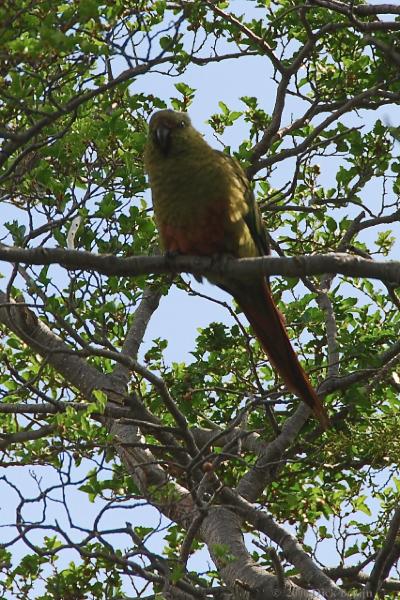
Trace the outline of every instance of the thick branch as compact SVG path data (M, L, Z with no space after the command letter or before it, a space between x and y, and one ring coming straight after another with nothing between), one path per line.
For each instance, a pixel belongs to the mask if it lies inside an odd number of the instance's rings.
M400 14L400 7L394 4L390 4L372 5L373 4L356 6L352 3L351 5L345 3L338 0L310 0L310 4L330 9L350 17L353 15L364 16L376 16L380 14Z
M81 358L73 354L72 349L59 337L54 333L30 311L24 305L20 306L16 303L11 307L6 295L0 291L0 322L13 332L36 352L42 355L58 372L62 374L71 385L77 389L87 398L91 398L94 389L107 389L110 385L110 378L98 371Z
M222 495L226 501L235 506L242 518L250 522L258 531L262 532L281 547L286 557L301 573L305 580L309 583L312 588L328 598L336 600L348 600L348 595L337 586L313 561L293 536L282 527L275 522L272 516L255 508L241 496L226 488L223 489Z
M269 480L272 472L276 470L282 459L283 454L291 445L297 437L300 431L310 415L311 410L302 402L294 414L294 415L285 421L282 431L278 436L261 451L259 457L255 466L249 469L241 479L237 487L237 492L247 500L253 502L257 499Z
M374 261L343 253L337 253L307 256L285 257L265 257L241 259L237 260L229 257L221 257L221 259L186 256L169 257L161 256L140 256L124 258L108 254L101 255L83 251L40 247L32 249L26 249L15 247L0 247L0 261L38 265L58 264L69 270L95 271L105 275L132 276L147 274L157 274L187 272L196 275L232 277L242 277L246 275L255 275L300 277L330 273L337 273L352 277L364 277L400 283L400 261Z
M264 568L257 566L251 558L244 542L241 530L241 518L226 508L217 506L211 508L207 516L202 523L200 531L202 536L207 542L212 558L220 569L225 581L235 592L235 598L249 599L249 591L251 598L267 600L283 600L289 598L305 600L310 600L316 596L287 581L283 589L279 589L277 582L277 577L266 572ZM343 596L343 600L347 600L347 596ZM223 548L227 549L221 552Z

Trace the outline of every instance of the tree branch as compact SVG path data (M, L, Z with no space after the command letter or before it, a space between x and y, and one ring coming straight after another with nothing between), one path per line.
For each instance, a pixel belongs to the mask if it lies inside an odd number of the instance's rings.
M139 256L126 258L108 254L96 254L84 251L41 247L30 249L14 247L0 247L0 260L12 263L23 263L33 265L45 265L58 264L68 270L95 271L104 275L133 276L148 274L158 274L187 272L195 275L231 277L240 277L251 275L302 277L309 275L318 275L326 273L337 273L352 277L364 277L400 283L400 261L375 261L343 253L334 253L308 256L304 255L292 257L273 257L269 256L243 259L234 259L224 255L220 259L189 256L166 257L162 256Z
M369 5L359 6L355 6L354 3L346 4L337 0L310 0L311 5L329 9L344 15L348 17L350 21L363 31L395 31L400 29L400 23L393 21L381 21L377 19L367 22L360 21L356 16L373 16L377 17L380 14L400 14L398 6L387 4L379 6Z
M241 527L241 518L230 510L221 506L216 506L211 508L200 529L201 535L207 542L213 560L220 569L224 579L231 588L235 590L235 597L242 599L249 598L248 592L252 598L283 600L289 598L301 600L310 600L316 597L312 594L286 580L285 590L279 590L277 577L268 573L265 569L256 565L252 559L244 543ZM348 600L347 594L341 599Z
M75 97L57 110L45 116L28 129L14 134L12 139L3 145L0 151L0 166L4 164L15 151L40 133L44 128L58 120L60 117L72 112L76 111L79 106L98 95L117 86L117 85L147 72L154 66L168 62L170 62L172 57L168 56L160 56L143 64L128 69L124 71L117 77L100 86L91 89ZM0 179L0 183L5 176L4 175Z
M302 548L295 538L282 527L275 522L272 516L253 507L253 505L236 493L229 489L224 488L221 493L225 500L235 506L242 518L248 521L259 531L263 533L280 546L289 562L299 569L305 579L309 584L311 588L330 599L339 600L348 600L349 596L343 591L315 564L307 553Z
M124 343L120 351L136 360L141 343L151 317L157 308L162 294L160 287L148 287L144 290L141 302L135 311L133 324L129 330ZM127 383L129 375L129 368L121 363L118 363L114 369L113 373L114 377L119 377Z
M384 580L389 574L390 570L394 563L398 560L400 552L400 542L398 538L400 529L400 505L395 510L385 539L381 549L379 552L370 576L369 582L366 587L366 591L370 592L367 596L373 599L380 588Z
M36 440L48 436L56 430L56 425L46 425L37 429L20 431L12 434L1 435L0 444L0 449L3 450L9 446L16 443L23 443L27 441Z
M20 306L16 302L11 307L5 294L0 291L0 322L13 332L36 352L43 356L71 385L77 389L88 399L92 399L92 393L94 389L110 389L110 378L91 366L83 359L73 354L72 349L58 336L54 333L42 322L37 318L35 314L24 306Z

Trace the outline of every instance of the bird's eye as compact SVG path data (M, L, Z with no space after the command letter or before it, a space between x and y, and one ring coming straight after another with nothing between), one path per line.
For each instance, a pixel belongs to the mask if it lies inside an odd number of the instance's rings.
M184 128L186 125L185 121L183 119L181 122L180 120L179 126L180 128Z

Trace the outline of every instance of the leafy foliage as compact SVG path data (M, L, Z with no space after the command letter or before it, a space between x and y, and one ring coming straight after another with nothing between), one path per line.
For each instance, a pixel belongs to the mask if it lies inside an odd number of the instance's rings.
M0 370L2 497L7 499L0 555L2 597L40 599L162 597L304 597L348 598L363 593L390 599L399 594L399 522L399 308L398 283L332 275L273 280L271 284L294 346L332 415L332 429L323 433L283 388L235 306L204 294L204 288L185 277L103 275L92 269L4 262L0 311L2 366ZM195 111L203 87L213 96L212 77L223 78L230 61L264 79L258 96L243 89L237 98L216 98L204 128L246 167L267 226L273 252L283 256L341 253L372 259L397 259L400 173L397 128L389 119L400 99L399 8L335 0L279 0L199 2L67 0L63 2L4 0L0 7L0 153L1 251L11 246L67 248L71 222L81 217L74 243L78 250L123 257L157 254L159 250L142 158L150 113L163 107ZM226 312L226 319L200 328L193 348L176 362L166 360L168 345L163 329L150 341L145 330L161 299L178 289ZM177 321L174 335L179 337L179 314L169 316Z

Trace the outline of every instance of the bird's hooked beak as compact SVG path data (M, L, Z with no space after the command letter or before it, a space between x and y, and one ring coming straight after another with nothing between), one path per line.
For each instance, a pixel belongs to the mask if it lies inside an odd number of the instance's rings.
M161 123L155 129L153 135L154 135L154 139L156 143L161 150L165 156L168 152L170 147L171 139L171 128L165 124Z

